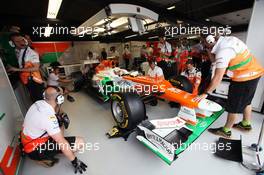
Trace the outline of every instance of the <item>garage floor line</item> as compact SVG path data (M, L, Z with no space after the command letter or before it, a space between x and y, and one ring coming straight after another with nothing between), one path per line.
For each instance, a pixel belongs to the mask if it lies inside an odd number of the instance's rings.
M140 143L132 133L127 142L120 138L112 139L108 139L105 134L114 124L112 117L109 103L104 104L100 103L84 92L72 93L76 100L74 103L66 102L63 106L64 111L67 112L71 120L70 128L64 132L66 136L74 135L83 136L88 143L87 148L91 150L76 155L82 160L88 164L88 171L84 174L95 175L107 175L111 174L120 175L126 174L127 175L176 175L174 174L183 175L195 174L212 175L210 174L219 175L227 174L238 175L253 175L254 173L247 170L237 163L221 159L217 157L209 150L200 150L213 145L218 138L206 131L194 142L196 150L187 150L181 154L177 160L170 166L169 166ZM32 161L28 159L25 160L22 169L22 175L49 175L53 174L74 175L73 169L70 163L64 156L60 155L60 162L52 168L46 168L36 164ZM233 139L239 139L241 133L243 137L243 144L248 145L257 141L260 127L263 119L263 115L257 113L253 113L253 118L252 122L253 128L252 132L244 133L233 129ZM177 109L169 107L167 103L159 101L159 105L155 107L147 105L147 114L150 119L165 118L175 116ZM222 126L226 119L226 112L211 126L213 127Z

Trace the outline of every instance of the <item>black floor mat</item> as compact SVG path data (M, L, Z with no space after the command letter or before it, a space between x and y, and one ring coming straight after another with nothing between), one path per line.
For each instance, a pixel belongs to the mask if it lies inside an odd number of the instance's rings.
M243 161L242 152L242 144L241 140L234 140L222 138L218 138L220 139L216 142L216 153L215 153L217 156L222 158L225 159L237 162L241 162Z

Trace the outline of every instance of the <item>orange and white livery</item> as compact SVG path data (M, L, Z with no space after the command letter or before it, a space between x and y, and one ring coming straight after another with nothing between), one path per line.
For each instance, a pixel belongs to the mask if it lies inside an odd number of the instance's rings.
M123 76L124 79L127 80L137 83L140 85L149 85L150 87L155 86L155 88L149 88L152 89L156 89L160 95L158 97L169 101L176 102L181 104L181 108L177 116L183 119L188 123L194 125L198 124L197 123L196 115L198 117L212 116L213 112L219 111L223 108L218 104L207 99L203 99L199 101L197 101L193 100L195 99L196 95L194 95L174 87L169 81L165 80L161 81L157 81L157 79L146 76L139 76L135 77L127 76Z
M252 80L257 78L263 75L264 71L263 67L259 64L257 60L254 56L248 49L247 47L242 41L235 37L229 36L231 37L220 37L211 52L215 54L216 62L216 68L225 68L227 69L226 73L232 80L233 81L240 82Z

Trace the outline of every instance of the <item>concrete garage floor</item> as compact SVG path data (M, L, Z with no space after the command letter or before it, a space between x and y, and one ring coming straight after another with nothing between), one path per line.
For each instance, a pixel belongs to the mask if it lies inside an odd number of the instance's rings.
M120 138L112 139L108 139L105 134L114 124L112 117L109 103L102 104L84 92L73 93L76 100L75 104L67 102L62 107L68 114L71 119L70 128L66 130L65 135L76 135L83 136L87 142L94 144L97 143L100 149L87 151L77 154L79 158L88 164L88 171L84 174L95 175L107 175L111 174L120 175L142 175L146 174L151 175L173 175L178 174L182 175L195 174L212 175L210 174L219 175L227 174L238 175L249 175L254 173L246 169L236 162L227 161L214 156L210 150L185 150L173 164L169 166L140 143L136 140L135 135L131 135L127 142ZM65 157L60 155L60 162L52 168L46 168L36 164L32 161L28 159L24 161L22 169L22 175L46 175L57 174L70 175L74 174L73 169L70 163ZM233 139L239 139L241 134L243 134L243 144L248 145L257 141L260 126L264 116L254 112L253 119L253 125L254 129L249 133L242 133L233 129ZM164 102L159 102L159 106L155 107L147 106L147 112L150 119L171 117L175 116L177 109L168 107L170 106ZM219 138L205 131L195 142L197 144L212 144ZM226 119L226 112L211 126L214 127L222 126Z

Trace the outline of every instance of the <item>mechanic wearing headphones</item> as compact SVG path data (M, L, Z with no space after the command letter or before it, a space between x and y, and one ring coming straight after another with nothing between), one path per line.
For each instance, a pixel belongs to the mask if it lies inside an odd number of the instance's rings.
M19 68L13 67L10 66L7 70L9 72L19 72L20 77L21 81L27 88L30 94L32 100L33 102L43 99L42 94L44 90L44 85L39 69L40 64L39 63L39 55L33 50L28 46L28 43L26 39L19 33L14 33L10 35L10 38L13 44L15 45L16 49L16 55L18 60L19 66Z
M186 63L186 70L181 73L181 75L182 75L188 78L192 84L193 86L193 93L194 95L198 95L198 89L201 82L201 71L199 70L195 67L194 66L193 60L189 59Z
M225 73L232 79L229 89L227 104L227 109L228 115L226 123L224 127L216 128L210 128L208 131L214 134L220 135L226 137L231 137L231 129L232 127L240 129L248 132L252 128L250 123L252 112L251 102L254 96L257 86L260 77L264 74L264 70L262 66L258 63L256 59L251 53L243 42L237 38L232 36L225 36L215 37L212 35L208 35L204 43L208 50L208 54L215 55L212 61L216 68L215 73L208 87L205 91L205 93L195 98L198 102L200 100L207 97L207 95L213 92L220 83ZM234 124L239 113L243 113L243 120L236 124Z
M149 63L149 67L150 67L148 71L148 76L153 77L151 78L155 78L160 81L161 81L165 79L164 76L162 69L158 66L157 66L155 62L151 60L149 60L148 63Z
M59 111L60 105L64 102L64 98L58 87L49 87L43 92L44 100L40 100L34 103L29 109L26 114L21 135L21 139L23 150L23 152L31 158L44 166L48 167L52 166L59 161L54 156L59 153L62 153L71 161L76 173L78 172L82 173L82 172L86 171L87 166L74 155L74 152L82 149L84 145L84 140L80 137L64 137L59 125L58 119L57 119L55 111Z

